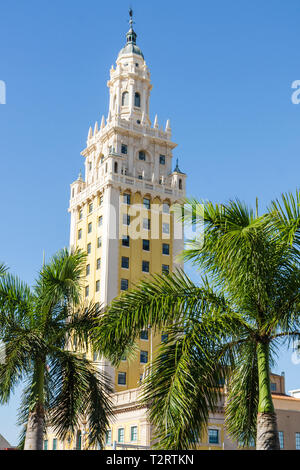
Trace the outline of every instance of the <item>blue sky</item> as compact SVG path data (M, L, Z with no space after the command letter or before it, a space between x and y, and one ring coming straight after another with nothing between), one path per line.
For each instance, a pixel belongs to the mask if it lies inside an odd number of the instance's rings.
M152 1L131 1L135 14L137 41L150 68L153 86L150 108L152 122L157 112L160 126L170 117L174 140L179 144L173 155L179 157L181 169L188 174L188 194L196 197L224 201L237 196L253 206L257 195L262 212L270 200L287 191L294 191L299 184L300 106L291 103L292 82L300 78L299 55L299 25L300 3L296 0L251 0L207 1L189 0L185 2L176 0ZM5 81L7 89L7 105L0 105L0 147L2 178L0 189L1 198L2 228L0 232L0 259L29 284L33 283L41 263L44 249L47 257L68 244L69 230L68 204L70 184L84 165L80 152L85 146L88 129L108 111L108 91L106 85L110 68L124 44L128 27L127 2L117 0L113 2L61 0L4 0L1 7L0 44L1 55L0 80ZM19 400L19 391L8 406L0 408L0 430L12 443L16 443L16 410ZM299 366L291 364L290 352L282 351L276 371L286 370L287 390L300 387Z

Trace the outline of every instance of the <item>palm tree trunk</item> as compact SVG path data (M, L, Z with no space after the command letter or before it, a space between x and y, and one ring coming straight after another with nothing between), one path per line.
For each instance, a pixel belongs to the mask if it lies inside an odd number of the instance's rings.
M257 421L257 429L256 450L280 450L277 426L277 420L272 398L270 384L269 355L269 342L260 342L257 346L258 373L259 377L259 397Z
M34 378L34 388L36 394L37 402L33 410L29 413L24 446L24 450L43 450L43 446L45 425L44 397L44 382L45 364L44 360L37 360L35 367Z

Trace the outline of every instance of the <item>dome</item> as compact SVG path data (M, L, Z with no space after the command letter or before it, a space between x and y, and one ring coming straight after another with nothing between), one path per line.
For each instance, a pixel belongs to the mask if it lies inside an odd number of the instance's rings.
M118 57L119 58L124 55L133 54L140 55L144 60L144 56L141 50L136 44L132 43L127 43L125 47L120 50Z

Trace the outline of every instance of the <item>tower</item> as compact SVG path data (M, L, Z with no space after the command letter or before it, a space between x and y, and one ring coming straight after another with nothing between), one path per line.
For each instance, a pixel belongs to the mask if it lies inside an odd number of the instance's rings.
M82 152L85 162L84 180L81 174L71 185L71 194L69 211L71 216L70 241L71 248L79 248L87 252L86 278L83 293L84 298L102 306L108 304L123 291L128 289L140 279L152 273L166 272L179 266L176 256L183 249L183 238L181 228L172 211L172 207L184 198L186 175L179 170L178 161L174 170L172 161L175 144L171 139L170 120L166 122L165 128L159 128L157 115L152 126L149 115L150 96L151 90L150 73L141 50L136 43L137 36L133 28L132 11L130 11L130 28L126 36L126 44L121 50L117 58L115 67L111 67L108 84L110 101L107 120L103 116L100 124L89 129L86 148ZM88 352L111 377L115 391L114 398L115 402L116 420L108 434L108 445L115 440L120 444L129 442L144 446L150 446L151 432L145 411L136 406L140 381L157 345L162 340L161 336L153 336L150 325L148 330L142 332L138 340L139 354L135 361L128 363L125 357L118 369L113 369L107 361L99 359L92 351Z

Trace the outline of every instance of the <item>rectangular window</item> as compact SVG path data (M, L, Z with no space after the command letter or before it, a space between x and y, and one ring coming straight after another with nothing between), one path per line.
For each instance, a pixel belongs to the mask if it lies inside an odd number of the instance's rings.
M130 224L130 216L127 214L123 214L123 225L125 225L129 226Z
M53 439L53 450L57 450L57 439Z
M150 241L145 239L143 239L143 250L146 251L150 251Z
M126 385L126 372L119 372L118 375L118 384L121 385Z
M98 227L101 227L103 222L103 218L101 215L98 219Z
M139 160L145 161L146 160L146 156L144 151L140 151L139 154Z
M124 428L119 428L118 431L118 442L120 443L124 443Z
M208 430L209 444L219 444L219 430L214 429L210 429Z
M296 446L296 450L300 450L300 432L296 432L295 434Z
M162 267L162 273L165 274L169 274L169 265L167 265L163 264Z
M271 382L271 392L276 392L276 383Z
M97 248L100 248L102 245L102 239L103 238L99 237L97 239Z
M281 431L278 432L279 439L280 449L284 449L284 433Z
M144 218L143 221L143 229L148 230L150 230L150 219Z
M129 269L129 258L127 257L122 257L121 263L121 267L127 269Z
M137 440L137 426L132 426L131 429L131 440L132 442L136 442Z
M89 212L90 214L93 210L93 203L90 203L88 207Z
M96 268L98 271L101 267L101 258L98 258L96 264Z
M86 268L86 275L87 277L90 273L90 265L87 265Z
M161 165L165 165L165 155L160 155L160 159L159 160Z
M143 200L143 204L144 208L149 209L150 209L150 199L148 198L144 198Z
M88 233L91 233L92 231L92 223L89 223L88 226Z
M148 362L148 352L146 351L140 351L140 363L145 364Z
M140 335L140 339L144 340L148 340L148 330L144 330L142 331L141 331Z
M127 291L128 289L128 280L126 279L121 279L121 291Z
M100 280L97 280L96 283L96 292L99 292L100 290Z
M111 445L112 441L112 432L111 430L107 430L106 433L106 445Z
M121 153L123 154L127 154L128 149L127 145L123 144L121 146Z
M79 241L82 237L82 229L79 229L78 232L78 239Z
M103 202L103 196L100 196L99 199L99 206L102 206Z
M163 213L169 214L170 210L170 206L169 203L163 203L163 207L162 209Z
M125 235L123 236L122 237L122 246L129 247L130 243L129 240L129 236Z
M44 443L44 450L48 450L48 440L45 440Z
M87 246L87 253L90 254L91 254L91 244L90 242Z
M85 297L88 297L89 295L89 286L86 286L85 289Z
M79 211L79 220L82 220L83 216L83 211L81 208Z
M128 204L126 205L130 205L130 201L131 197L130 194L126 193L124 194L123 195L123 203Z
M163 243L162 248L162 254L165 255L169 255L170 253L170 245L165 243Z
M149 273L149 261L147 261L143 260L142 263L142 271L146 273Z
M165 234L169 234L170 232L170 227L169 223L163 223L162 226L162 232Z

